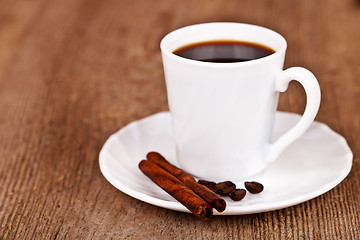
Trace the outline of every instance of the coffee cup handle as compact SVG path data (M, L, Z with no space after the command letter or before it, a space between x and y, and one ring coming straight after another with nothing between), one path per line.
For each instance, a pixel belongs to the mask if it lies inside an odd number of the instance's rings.
M267 156L267 162L273 162L287 146L298 138L309 128L311 124L314 120L319 108L321 96L320 89L318 82L315 76L308 70L304 68L300 67L293 67L279 73L275 82L275 91L282 92L286 91L288 87L289 81L295 80L299 82L303 87L305 91L306 95L306 105L305 110L301 118L298 123L285 133L277 139L274 143L270 144L269 149Z

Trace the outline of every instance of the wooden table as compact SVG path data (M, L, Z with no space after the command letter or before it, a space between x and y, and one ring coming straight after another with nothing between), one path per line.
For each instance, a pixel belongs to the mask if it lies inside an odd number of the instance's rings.
M355 0L289 1L237 1L233 0L197 1L124 1L65 0L61 1L12 1L0 0L0 239L251 239L360 239L360 160L358 156L360 143L360 2ZM330 191L310 201L277 211L243 216L218 216L209 223L201 222L191 215L156 207L128 196L108 183L99 170L98 154L106 139L118 129L135 120L168 109L159 45L161 38L167 33L182 26L212 21L226 21L250 23L267 27L279 32L288 39L288 51L285 67L302 66L312 70L318 78L322 91L322 104L316 120L321 121L346 138L355 156L352 171L342 183ZM279 109L301 113L305 105L304 93L300 85L293 83L287 92L281 95Z

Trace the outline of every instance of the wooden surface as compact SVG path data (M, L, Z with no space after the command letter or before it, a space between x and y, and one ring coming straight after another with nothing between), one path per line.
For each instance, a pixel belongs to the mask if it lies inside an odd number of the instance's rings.
M12 1L0 0L0 239L251 239L360 239L360 160L358 156L360 143L360 2L355 0L283 1L222 0L206 1L124 1L67 0L59 1ZM99 170L98 154L106 139L113 133L131 121L168 109L159 45L161 39L166 33L183 26L210 21L230 21L257 24L276 30L288 39L288 49L285 67L302 66L311 69L318 78L322 91L322 102L317 120L325 123L346 138L355 156L352 171L342 183L330 191L314 199L292 207L272 212L242 216L219 216L209 223L201 222L191 215L160 208L134 199L119 191L106 181ZM279 109L302 113L305 104L304 92L298 84L292 83L287 92L281 95Z

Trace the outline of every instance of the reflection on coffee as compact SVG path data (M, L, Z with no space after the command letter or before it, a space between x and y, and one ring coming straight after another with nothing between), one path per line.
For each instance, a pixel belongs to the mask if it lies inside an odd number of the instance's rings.
M267 46L256 43L242 41L230 40L215 40L213 41L200 42L191 44L176 49L173 53L179 56L189 59L207 62L227 63L234 62L241 62L253 60L268 56L276 52L274 50Z

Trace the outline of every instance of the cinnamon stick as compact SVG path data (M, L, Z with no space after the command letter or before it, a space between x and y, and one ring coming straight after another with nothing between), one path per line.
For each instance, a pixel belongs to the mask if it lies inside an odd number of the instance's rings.
M224 211L226 207L226 203L224 199L223 199L215 193L206 187L196 182L196 181L190 174L183 170L175 166L170 163L160 154L156 152L149 152L147 155L147 159L156 164L167 171L178 179L182 182L193 191L201 197L219 212Z
M147 160L142 160L139 164L140 170L147 176L156 184L164 190L182 204L189 210L197 217L203 221L210 221L213 213L212 208L209 204L196 194L192 190L186 186L179 180L168 172L152 162Z

